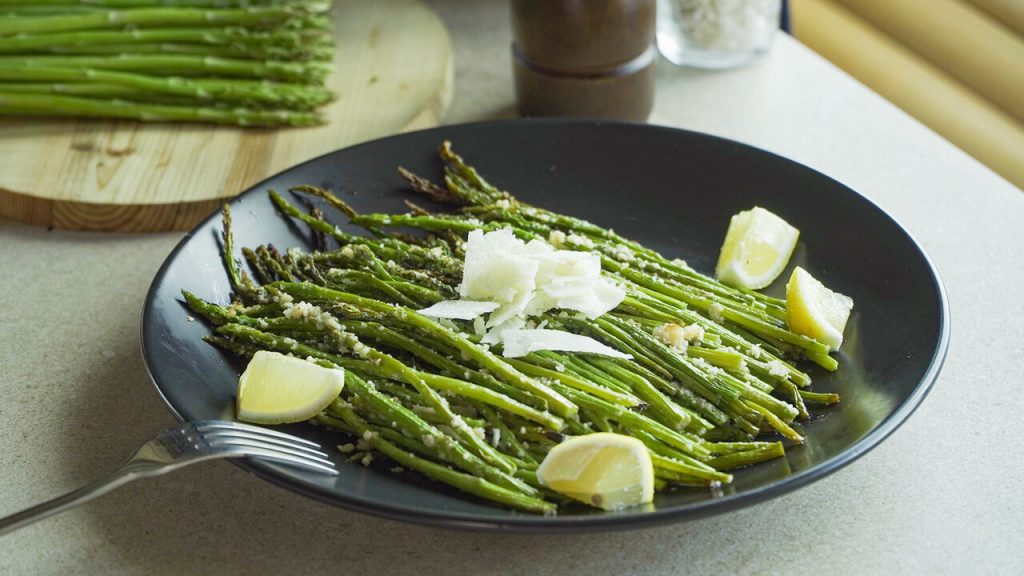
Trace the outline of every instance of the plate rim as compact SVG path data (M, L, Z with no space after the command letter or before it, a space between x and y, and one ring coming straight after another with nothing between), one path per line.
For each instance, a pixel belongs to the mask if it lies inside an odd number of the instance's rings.
M337 149L279 171L224 201L227 205L263 189L269 181L340 152L419 134L468 129L497 128L515 124L603 127L682 133L687 137L706 138L741 147L793 164L834 182L889 220L907 238L926 266L939 301L939 334L938 341L927 368L909 396L869 433L832 458L773 483L743 492L705 500L685 506L636 514L541 516L523 514L500 519L484 520L463 513L443 512L424 513L378 500L369 505L366 501L298 481L280 473L275 464L242 458L228 461L275 485L316 500L368 515L417 524L456 529L527 533L574 533L634 529L698 519L743 508L794 491L834 473L854 462L892 435L917 409L932 389L947 357L951 331L949 303L945 287L933 261L921 244L899 220L871 199L837 179L795 160L738 140L687 129L633 122L567 118L529 118L454 124L396 134ZM155 274L145 297L139 326L141 357L148 377L165 406L180 423L186 420L172 404L157 381L149 364L145 342L147 314L156 299L156 293L168 268L200 228L205 226L220 213L219 208L204 218L185 234L168 254Z

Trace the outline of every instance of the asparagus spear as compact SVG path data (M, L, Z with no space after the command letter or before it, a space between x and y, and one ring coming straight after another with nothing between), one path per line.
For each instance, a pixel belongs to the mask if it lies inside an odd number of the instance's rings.
M316 27L325 28L329 24L327 19L303 7L279 6L218 9L196 9L192 7L159 7L118 10L113 9L80 13L12 17L0 18L0 35L33 34L103 29L122 29L129 26L144 27L218 27L233 26L275 28L283 22L302 27Z
M110 55L133 54L191 55L209 57L233 59L291 61L329 61L333 55L333 49L329 46L314 46L299 48L286 48L271 46L191 44L185 43L166 43L109 44L95 45L73 45L67 46L51 45L44 48L23 51L44 54L87 55Z
M287 62L271 60L251 60L185 55L120 54L112 57L67 55L0 56L0 68L31 69L47 68L86 69L142 73L152 75L214 76L260 80L276 80L322 84L330 70L330 65L322 62Z
M344 366L354 378L345 401L336 403L320 420L339 429L387 442L372 447L421 471L451 463L453 486L471 473L490 485L466 491L509 505L540 511L536 500L526 504L520 498L554 498L538 488L535 465L566 434L583 434L599 430L631 434L649 445L659 483L705 486L732 480L726 471L784 455L781 442L742 441L770 429L797 443L803 437L790 423L808 413L804 402L833 403L838 397L798 389L810 383L805 375L777 357L776 341L786 342L785 323L776 313L785 304L720 286L680 265L670 268L649 250L591 224L520 204L513 197L489 184L447 146L442 148L448 193L406 173L414 186L436 198L465 204L462 214L439 215L415 207L413 215L361 215L323 190L308 189L378 236L361 238L335 226L316 213L306 214L273 191L270 196L281 211L342 244L335 250L277 252L271 246L242 251L264 286L251 285L234 260L229 217L225 223L225 260L234 288L249 306L219 307L185 294L190 307L220 326L213 343L246 355L256 348L271 348ZM479 337L468 323L430 320L408 306L454 295L462 265L451 257L462 249L460 236L471 230L511 226L521 238L547 237L555 224L592 238L589 247L578 241L576 248L600 251L606 272L625 281L629 295L620 308L593 321L563 314L545 316L551 327L587 333L635 357L631 360L546 352L505 360L477 343ZM338 328L375 341L356 358L344 355L332 330L287 313L295 303L315 303L339 316ZM685 350L671 348L651 333L667 322L694 323L705 331ZM383 228L409 224L440 233L432 239L386 235ZM655 266L650 276L639 278L614 245ZM454 423L492 431L486 452L475 437L460 433ZM491 203L506 201L516 218L491 209ZM420 441L423 434L444 442L445 451ZM815 343L794 339L807 356L813 356ZM715 304L742 317L738 321L716 308L717 319L708 313Z
M332 0L0 0L0 7L44 6L51 7L86 6L112 8L167 7L218 8L268 6L298 6L313 11L323 11L329 8Z
M187 122L199 122L245 126L308 126L323 123L316 113L280 109L274 110L262 110L246 108L226 108L148 104L118 99L108 100L65 96L10 93L0 92L0 114L38 115L47 117L62 116L78 116L102 118L119 118L158 122L180 121Z
M211 28L164 28L113 30L94 30L44 34L20 34L0 38L0 54L11 53L26 53L40 51L53 51L55 47L81 47L130 46L134 48L150 45L177 44L234 47L244 50L280 50L284 53L293 53L308 50L318 51L331 48L334 44L326 30L278 29L263 31L237 27Z
M24 91L27 86L38 86L41 93L89 95L102 97L135 99L151 94L174 96L192 100L197 103L232 102L241 105L272 105L304 111L312 110L332 100L334 95L325 88L300 84L280 83L231 79L195 79L175 77L157 77L139 74L83 68L35 67L0 67L0 81L12 83L13 91ZM93 86L92 90L85 88L56 88L60 86ZM46 86L54 86L49 91Z

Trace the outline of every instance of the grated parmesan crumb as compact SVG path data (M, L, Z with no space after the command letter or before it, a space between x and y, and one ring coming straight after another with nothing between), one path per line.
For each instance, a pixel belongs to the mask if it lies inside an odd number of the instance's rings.
M436 438L432 435L424 434L421 439L424 445L429 448L433 448L436 444Z
M709 317L715 322L720 324L724 322L723 313L724 309L722 305L718 303L713 303L709 306L708 311Z
M558 230L553 230L549 232L548 239L548 243L553 247L557 249L562 248L566 239L566 234Z
M594 248L594 242L589 238L579 234L573 233L566 236L566 241L571 244L585 248L590 249Z
M613 248L612 253L613 257L620 261L626 262L630 262L635 260L635 256L631 250L624 245L618 244Z
M350 443L342 444L337 446L338 450L342 453L348 454L354 452L356 448L354 444Z
M374 457L372 453L366 453L362 458L360 462L364 467L368 467L373 461Z
M663 343L680 353L685 353L690 343L686 337L686 328L676 323L667 323L656 327L652 331L652 335L659 339Z
M703 339L705 332L703 328L697 324L694 323L683 327L683 337L691 344Z
M787 377L789 372L787 367L782 361L778 360L773 360L767 363L769 375L779 377Z

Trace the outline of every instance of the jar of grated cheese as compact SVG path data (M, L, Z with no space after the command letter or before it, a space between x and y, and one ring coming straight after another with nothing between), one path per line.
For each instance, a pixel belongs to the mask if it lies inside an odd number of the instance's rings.
M657 29L657 44L662 54L675 64L708 69L721 69L739 66L750 62L757 56L769 50L780 23L782 0L658 0Z

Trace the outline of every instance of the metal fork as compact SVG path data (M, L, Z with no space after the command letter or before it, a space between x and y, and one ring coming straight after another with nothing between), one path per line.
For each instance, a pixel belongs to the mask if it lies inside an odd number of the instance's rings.
M141 446L125 464L106 477L63 496L0 519L0 536L24 526L98 497L136 479L157 476L197 462L218 458L251 457L278 462L336 476L337 470L318 444L290 435L258 427L227 421L209 420L189 422L166 430Z

